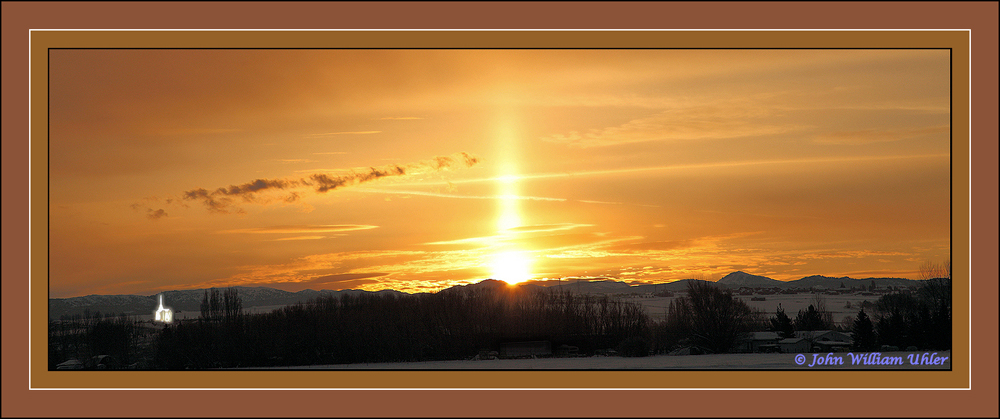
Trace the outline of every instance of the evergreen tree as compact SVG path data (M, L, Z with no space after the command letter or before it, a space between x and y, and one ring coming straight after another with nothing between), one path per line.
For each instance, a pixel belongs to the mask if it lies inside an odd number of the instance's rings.
M831 327L825 323L821 314L815 307L814 305L809 305L806 311L804 312L800 310L795 321L795 330L806 331L825 330Z
M778 333L783 338L787 338L794 337L794 327L790 318L785 313L779 303L775 316L770 319L771 330Z
M871 351L876 349L877 342L873 323L862 308L853 323L852 331L853 335L853 342L852 349L859 351Z

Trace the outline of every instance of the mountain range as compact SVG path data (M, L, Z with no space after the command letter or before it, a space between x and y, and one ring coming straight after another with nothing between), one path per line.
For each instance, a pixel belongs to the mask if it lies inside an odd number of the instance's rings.
M94 312L134 315L150 314L156 309L158 295L162 294L169 307L175 311L199 311L206 289L167 291L149 296L137 295L91 295L79 297L49 299L49 315L51 319L57 319L64 315L73 315ZM919 285L922 281L899 278L873 278L857 279L846 277L830 277L815 275L791 281L782 281L738 271L728 274L716 282L703 281L729 289L750 288L807 289L818 287L827 289L854 288L866 288L873 284L878 288L906 288ZM531 282L519 285L526 289L538 289L555 287L577 293L602 294L634 293L639 294L654 293L662 291L681 291L687 288L688 282L702 280L688 279L666 283L633 285L625 282L606 279L602 280L567 280L555 282ZM289 305L310 300L320 296L335 296L366 293L408 295L400 291L384 290L373 292L358 290L306 290L291 292L265 287L251 287L237 286L244 309L260 307ZM454 286L441 292L448 292L464 289L472 289L505 285L502 281L485 280L475 284Z

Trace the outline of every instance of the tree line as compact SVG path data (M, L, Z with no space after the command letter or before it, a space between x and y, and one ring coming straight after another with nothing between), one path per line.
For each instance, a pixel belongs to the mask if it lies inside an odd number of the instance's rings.
M882 296L872 305L863 304L855 318L849 318L841 325L836 324L822 297L815 296L805 310L800 310L792 319L779 305L773 317L767 317L727 291L708 283L689 281L686 294L675 298L668 307L665 320L650 326L653 353L665 353L682 347L697 347L705 351L716 353L734 352L740 341L756 331L774 331L781 338L794 337L796 331L835 330L852 333L854 351L872 351L887 347L944 350L951 349L952 328L951 323L951 277L927 279L916 291L900 290ZM950 265L935 271L950 274Z
M884 295L876 301L870 315L862 308L853 321L851 329L854 339L853 350L868 351L878 350L886 346L901 349L915 347L920 350L949 350L952 346L952 306L951 279L947 277L929 279L915 292L898 292Z
M105 355L110 357L102 368L121 369L138 366L144 359L151 358L155 333L148 329L140 327L141 322L124 314L103 314L87 310L83 315L63 316L57 321L52 320L48 321L48 362L50 370L54 370L60 362L71 359L80 360L86 369L97 369L95 357Z
M155 362L156 368L165 369L289 366L322 364L467 359L485 350L497 351L504 342L548 341L555 347L562 345L576 346L582 353L593 353L600 349L613 349L626 355L646 355L649 351L649 320L640 305L602 296L580 295L552 290L532 292L500 283L466 289L454 289L427 295L362 294L320 297L266 313L246 314L238 310L226 310L225 295L206 294L201 317L195 322L184 322L167 326L160 335ZM240 304L233 289L232 308Z
M670 302L664 321L652 321L639 304L605 296L572 293L556 289L528 290L497 282L475 287L451 289L433 294L407 295L368 293L324 296L266 313L246 314L236 288L206 290L198 320L174 322L156 332L125 316L77 316L50 323L49 365L68 358L86 359L100 354L113 356L121 366L138 363L144 367L167 370L468 359L483 351L499 351L504 342L549 341L552 348L569 344L585 355L614 351L623 356L642 356L695 346L714 353L732 352L751 332L771 330L783 338L794 336L795 331L818 330L852 331L855 350L874 351L884 346L942 350L951 348L951 281L947 278L930 279L914 292L902 291L884 295L873 304L863 305L856 317L837 326L819 297L792 319L780 306L772 317L755 310L730 292L708 283L693 281Z

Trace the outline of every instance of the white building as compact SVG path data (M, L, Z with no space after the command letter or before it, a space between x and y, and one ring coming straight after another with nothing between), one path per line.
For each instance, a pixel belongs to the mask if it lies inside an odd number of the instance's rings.
M163 297L162 293L159 297L159 306L155 313L155 320L161 322L168 323L172 322L173 317L173 313L170 309L164 308L163 303Z

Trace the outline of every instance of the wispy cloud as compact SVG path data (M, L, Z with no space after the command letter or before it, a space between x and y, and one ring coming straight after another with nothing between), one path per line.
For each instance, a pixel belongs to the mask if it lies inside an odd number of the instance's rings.
M561 223L559 224L529 225L502 230L499 234L487 236L466 238L453 240L430 242L424 244L433 245L463 245L467 244L486 245L492 245L504 242L514 242L521 239L537 240L546 233L561 232L579 228L594 227L590 224Z
M492 182L507 182L513 179L517 181L556 178L566 178L637 173L660 171L676 171L680 173L687 169L712 169L751 166L769 166L803 164L846 163L853 163L871 161L882 161L949 158L950 154L932 153L928 154L874 155L842 156L830 157L808 157L784 159L725 161L685 164L678 164L658 166L632 167L592 170L582 170L567 172L549 172L522 174L514 176L509 176L463 179L435 182L421 182L422 185L439 185ZM579 202L610 204L617 204L614 202L582 200ZM393 187L408 186L405 182L392 185Z
M926 135L947 135L950 131L950 127L946 126L932 126L912 129L878 130L865 130L833 132L816 136L813 141L819 144L855 145L884 142L899 141Z
M654 141L697 140L737 138L780 134L804 128L791 123L782 123L772 118L772 110L749 103L735 102L710 105L671 109L642 118L635 119L621 125L599 129L592 129L585 132L572 131L564 134L556 134L541 138L544 141L585 148Z
M595 226L592 224L559 223L561 224L528 225L516 227L508 229L505 231L520 233L549 232L570 230L572 229L584 227L590 227Z
M293 225L289 226L279 226L263 227L246 229L224 230L218 233L235 233L258 234L290 234L313 233L331 233L353 231L365 230L378 228L378 226L370 225Z
M418 191L408 190L391 190L367 188L354 189L357 192L376 193L398 195L411 195L435 197L447 198L466 199L491 200L525 200L564 202L568 199L559 198L519 195L470 195L454 194L435 192Z
M379 120L421 120L425 118L420 117L383 117L381 118L376 118Z
M273 161L281 163L312 163L317 162L317 160L305 159L275 159L271 161Z
M168 216L167 215L166 211L163 209L151 210L153 209L147 209L147 217L150 219L155 220L164 217Z
M150 205L159 206L159 199L155 197L145 197L141 201L129 205L130 208L137 212L144 212L149 220L157 220L168 216L167 212L161 208L151 208ZM171 204L176 201L173 199L167 199L165 203Z
M479 158L464 152L446 156L438 156L429 160L402 165L397 164L380 167L371 167L342 174L315 173L307 178L265 179L257 179L246 183L213 189L198 188L183 192L182 197L186 200L201 201L210 211L218 213L245 212L236 205L243 203L265 204L277 200L292 203L298 201L302 192L324 193L334 189L373 181L385 177L419 174L449 170L454 168L471 167L479 163ZM284 191L293 190L285 196L278 198L262 195L268 191Z
M413 291L422 286L435 290L462 282L470 282L472 278L482 279L481 270L485 253L480 250L451 250L447 251L375 251L347 252L311 255L295 258L280 264L249 265L240 267L241 272L226 278L195 284L189 284L190 289L214 286L327 283L338 284L338 290L348 283L352 286L360 284L350 281L371 278L382 278L392 274L394 281L391 288L406 291ZM435 284L426 278L412 279L412 287L397 287L395 280L407 277L443 273L446 278ZM381 289L389 286L371 286L370 289Z
M360 135L377 134L383 131L344 131L342 132L334 132L324 133L310 134L305 137L321 137L325 136L348 135Z
M309 240L315 240L328 238L325 236L297 236L295 237L288 237L275 239L272 241L288 241Z

